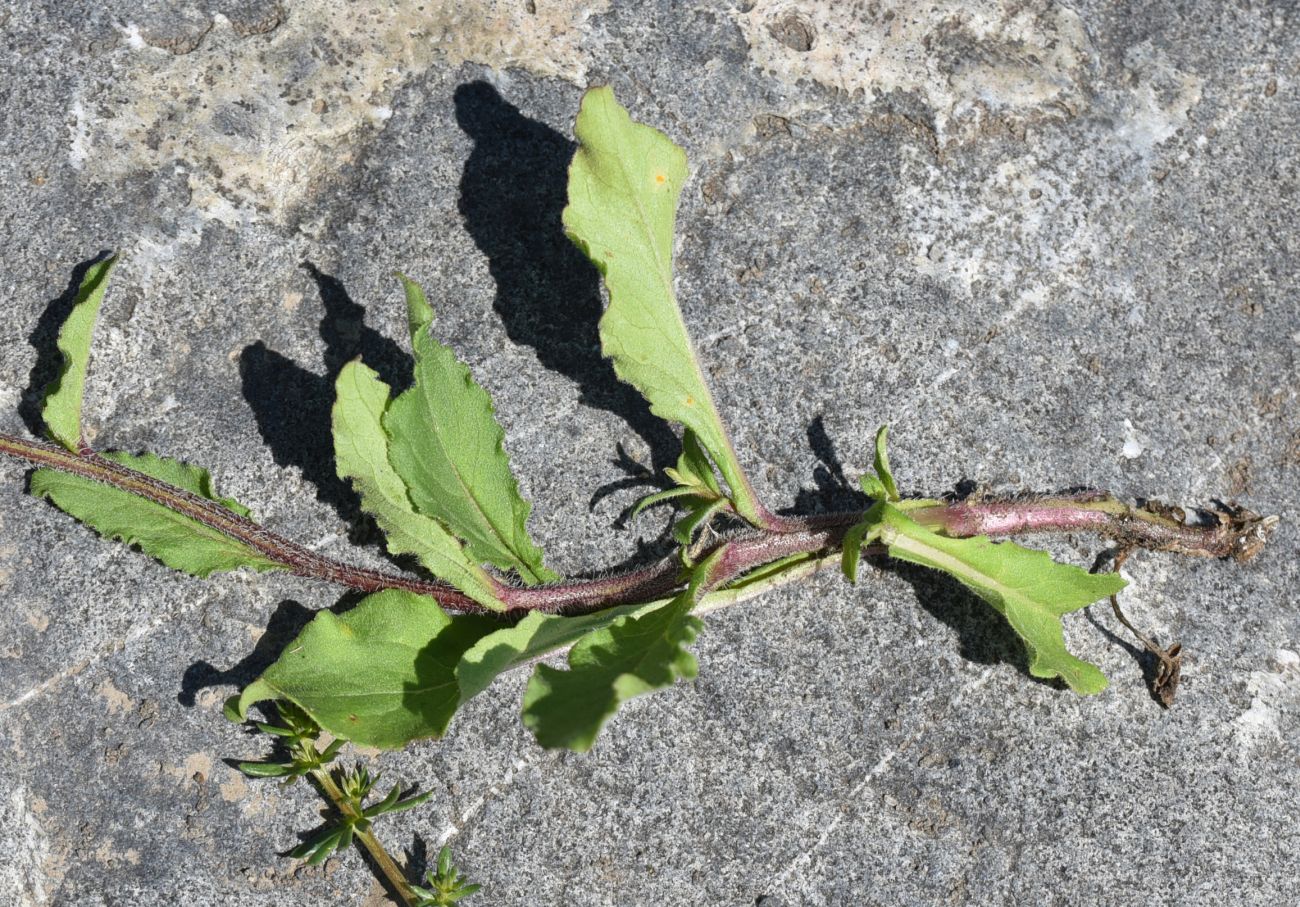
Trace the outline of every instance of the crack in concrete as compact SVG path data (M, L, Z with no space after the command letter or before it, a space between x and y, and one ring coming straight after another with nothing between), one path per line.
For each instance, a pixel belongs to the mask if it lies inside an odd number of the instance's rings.
M522 772L536 764L549 754L546 750L538 750L528 756L518 759L499 781L473 801L461 814L458 820L449 824L440 834L435 845L439 849L456 837L473 818L490 802L496 799L510 787Z
M826 844L832 835L842 823L849 811L838 807L839 803L853 805L866 788L886 771L896 758L912 747L936 722L932 720L924 723L909 735L897 746L880 757L875 764L847 795L838 801L825 804L828 809L811 809L805 813L805 819L813 818L819 812L834 812L833 816L826 821L800 823L806 828L822 827L823 831L812 845L804 850L779 874L775 874L772 890L783 890L795 875L805 873L812 868L814 857ZM983 686L995 673L996 667L989 667L973 680L962 686L947 704L944 714L948 713L968 695ZM933 701L935 694L924 694L910 698L902 708L904 712L913 712L918 699Z

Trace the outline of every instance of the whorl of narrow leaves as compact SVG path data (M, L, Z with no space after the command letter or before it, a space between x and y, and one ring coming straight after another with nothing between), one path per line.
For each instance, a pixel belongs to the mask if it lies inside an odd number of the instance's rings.
M750 522L762 523L765 513L740 466L693 351L677 302L673 285L673 249L676 208L687 173L686 154L660 131L632 121L608 87L592 89L583 98L575 129L580 145L569 172L569 202L562 215L565 232L603 274L611 302L599 325L602 348L620 378L636 387L649 402L653 413L689 428L716 462L728 484L737 511Z
M670 489L649 495L637 503L633 510L633 517L648 508L671 500L686 512L673 526L672 536L681 547L681 560L686 567L692 564L691 545L696 531L707 525L716 514L733 511L731 500L722 492L711 462L693 432L688 429L683 437L683 450L675 468L665 468L665 474L677 484Z

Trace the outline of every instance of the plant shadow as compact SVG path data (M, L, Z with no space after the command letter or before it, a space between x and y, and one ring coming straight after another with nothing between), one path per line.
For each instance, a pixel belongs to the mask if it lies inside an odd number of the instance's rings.
M655 473L675 462L681 443L667 423L653 414L638 391L618 379L610 362L601 355L597 324L603 312L599 273L565 235L560 217L567 201L568 167L577 145L547 125L524 116L486 82L476 81L459 86L453 97L458 125L475 143L461 175L459 208L467 231L486 258L497 289L494 305L512 342L533 348L541 365L577 383L583 404L618 415L648 445Z
M177 701L186 708L194 706L198 692L207 688L226 686L244 687L258 677L277 660L282 652L299 634L316 613L295 600L286 599L277 606L270 619L266 629L251 652L232 667L224 670L217 668L205 660L196 661L186 669Z
M904 562L890 561L887 569L911 585L921 606L934 617L946 624L957 633L960 657L977 664L989 665L1005 663L1013 665L1025 676L1029 676L1027 651L1005 619L990 606L952 577L937 571Z
M48 302L28 338L29 343L36 353L36 360L30 371L27 387L23 390L18 406L18 412L28 430L36 437L45 436L45 426L41 411L46 388L59 374L63 364L63 357L57 346L59 333L71 312L81 285L89 269L111 255L111 251L103 250L93 257L76 265L72 271L67 286L62 293Z
M801 488L796 497L794 506L783 512L789 515L805 515L817 513L863 510L869 506L871 500L847 479L835 445L826 430L823 415L818 415L809 424L806 430L807 441L818 462L813 471L814 488Z
M349 527L349 540L361 545L381 538L371 518L362 512L358 495L337 475L331 421L335 381L344 364L358 357L398 393L412 384L413 359L402 347L364 324L364 308L352 300L342 282L306 261L302 266L315 283L324 310L318 331L325 344L323 374L316 374L258 341L244 348L239 361L243 395L253 412L261 435L278 466L296 468L315 487L318 500L332 507Z

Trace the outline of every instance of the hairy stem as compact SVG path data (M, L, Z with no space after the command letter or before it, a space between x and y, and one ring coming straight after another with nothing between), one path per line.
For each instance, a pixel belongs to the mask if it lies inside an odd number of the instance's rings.
M1260 551L1277 520L1228 505L1196 512L1194 521L1182 509L1151 502L1136 507L1105 493L1090 492L1081 494L978 498L935 504L909 511L909 516L933 530L952 537L983 535L1001 537L1086 531L1114 540L1124 547L1248 561ZM434 597L448 612L487 613L486 609L448 584L359 567L326 558L218 504L106 459L87 449L75 454L52 444L0 434L0 452L39 467L56 469L110 485L162 505L228 535L296 575L329 581L363 592L398 588ZM623 604L640 603L669 596L682 586L681 564L675 556L644 568L606 577L572 580L539 587L500 586L500 596L510 610L570 614L588 613ZM774 517L770 527L719 536L694 555L701 560L724 546L719 586L782 557L835 551L847 531L864 517L863 510L801 517Z
M351 565L322 556L287 538L275 533L213 501L171 485L85 450L75 454L59 446L0 433L0 452L39 467L54 469L103 483L151 501L204 524L238 541L295 575L326 580L365 592L396 588L433 596L447 608L461 612L489 612L471 599L444 583L424 580Z
M925 526L953 537L983 535L1007 537L1032 533L1090 531L1114 540L1124 547L1173 552L1188 555L1249 561L1260 552L1277 517L1261 517L1242 508L1224 504L1194 513L1194 522L1183 508L1169 506L1153 501L1135 507L1103 492L1087 492L1073 495L1025 496L1009 499L976 499L913 511L909 515Z

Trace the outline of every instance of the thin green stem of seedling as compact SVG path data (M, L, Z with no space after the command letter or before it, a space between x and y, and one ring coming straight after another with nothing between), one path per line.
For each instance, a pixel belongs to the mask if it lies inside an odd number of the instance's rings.
M290 703L279 703L281 723L254 722L258 730L280 739L288 752L287 761L241 762L238 769L251 777L281 778L288 784L302 777L309 778L338 818L319 834L290 851L289 855L304 860L310 865L318 865L337 852L344 851L354 842L366 851L391 891L408 907L418 907L426 903L423 894L412 887L403 870L387 851L373 831L374 820L383 815L399 813L424 804L433 792L402 798L400 785L394 785L383 799L368 806L364 804L380 778L361 765L345 770L332 770L331 766L345 741L336 738L322 750L316 748L321 730L307 714Z

